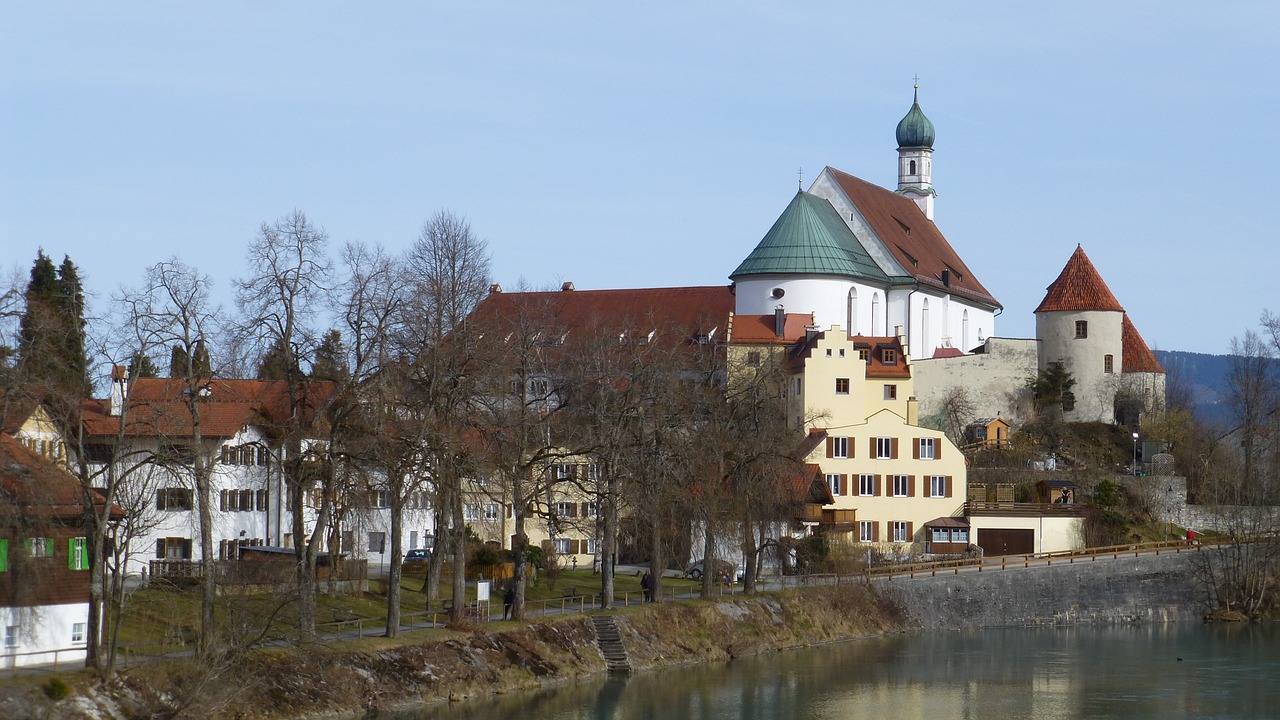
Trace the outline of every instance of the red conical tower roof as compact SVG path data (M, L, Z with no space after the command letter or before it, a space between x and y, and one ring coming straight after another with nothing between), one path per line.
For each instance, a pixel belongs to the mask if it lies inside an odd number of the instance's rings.
M1034 312L1087 311L1111 311L1124 312L1123 308L1107 286L1079 245L1058 277L1047 289L1046 296Z

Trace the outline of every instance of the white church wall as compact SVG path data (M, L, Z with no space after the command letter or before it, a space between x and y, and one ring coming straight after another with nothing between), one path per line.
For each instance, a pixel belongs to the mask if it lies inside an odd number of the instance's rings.
M780 306L788 313L813 314L815 324L823 328L838 325L848 327L849 297L850 290L856 291L855 311L858 317L856 333L871 335L873 294L878 293L883 299L884 289L840 278L805 277L792 275L761 275L744 278L735 283L735 313L743 315L771 315ZM774 298L774 290L783 290L781 298ZM882 299L881 313L885 312Z
M1033 339L987 338L984 353L944 359L914 359L912 365L916 396L919 402L919 415L922 424L935 424L930 421L943 412L946 398L957 388L962 388L974 407L974 417L1003 417L1016 426L1027 420L1031 411L1029 396L1025 389L1028 379L1036 375L1039 343Z

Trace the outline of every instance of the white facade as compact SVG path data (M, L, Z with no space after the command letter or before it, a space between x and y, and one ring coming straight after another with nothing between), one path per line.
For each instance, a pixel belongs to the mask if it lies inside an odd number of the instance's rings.
M82 602L78 603L24 607L0 607L0 667L19 667L57 663L83 663L85 656L89 604Z

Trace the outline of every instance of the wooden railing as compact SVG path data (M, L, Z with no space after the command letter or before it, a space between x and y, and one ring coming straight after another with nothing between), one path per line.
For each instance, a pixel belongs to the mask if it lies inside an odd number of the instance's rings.
M1066 503L1028 503L997 501L986 501L970 500L965 503L964 509L966 516L974 514L989 515L1034 516L1039 515L1080 516L1085 513L1086 506L1082 504Z
M1105 559L1114 559L1145 554L1176 553L1197 549L1199 545L1189 546L1184 540L1137 543L1080 550L965 559L926 563L894 564L870 568L865 574L869 577L930 577L942 574L959 574L962 570L979 572L1038 566L1047 566Z

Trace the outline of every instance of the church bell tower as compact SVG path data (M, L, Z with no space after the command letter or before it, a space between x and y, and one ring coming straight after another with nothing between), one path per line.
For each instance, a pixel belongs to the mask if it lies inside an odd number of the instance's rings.
M899 159L897 193L913 199L931 222L934 218L934 205L936 194L932 184L932 154L935 135L934 126L923 113L918 102L918 85L915 85L913 104L906 116L898 123L896 131Z

